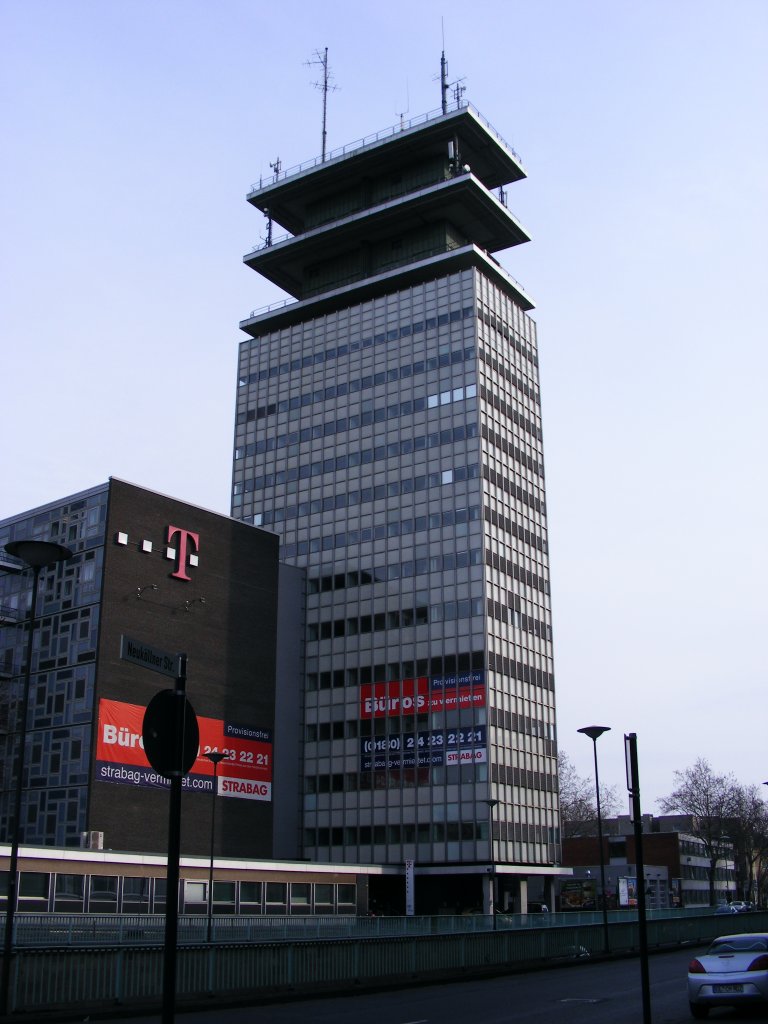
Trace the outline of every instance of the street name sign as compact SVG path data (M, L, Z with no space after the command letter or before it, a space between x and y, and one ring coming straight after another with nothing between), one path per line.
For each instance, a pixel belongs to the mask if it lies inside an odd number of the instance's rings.
M181 655L177 654L171 654L151 645L121 635L120 652L120 658L172 678L178 678L180 674Z

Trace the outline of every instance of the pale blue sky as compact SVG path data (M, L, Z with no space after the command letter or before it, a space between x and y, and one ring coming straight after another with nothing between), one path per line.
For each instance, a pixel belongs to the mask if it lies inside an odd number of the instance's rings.
M285 168L320 153L321 95L311 87L321 72L304 64L327 45L337 91L329 97L329 148L438 107L442 17L451 79L464 77L467 97L520 154L530 179L509 188L509 205L535 239L501 259L537 302L545 424L560 741L582 774L592 774L591 744L575 730L593 722L613 727L600 741L601 776L624 794L623 732L638 732L644 811L674 787L672 773L702 756L747 784L768 779L766 688L766 369L768 3L764 0L611 0L387 3L267 3L250 0L1 0L0 19L3 160L0 166L0 301L2 420L0 519L117 476L221 512L228 512L239 319L282 295L240 263L264 231L243 195L279 155Z

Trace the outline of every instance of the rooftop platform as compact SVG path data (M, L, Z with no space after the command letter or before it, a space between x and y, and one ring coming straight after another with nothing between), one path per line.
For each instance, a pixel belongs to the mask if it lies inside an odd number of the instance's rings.
M326 197L353 186L362 179L400 171L404 165L444 155L449 144L458 139L460 165L467 165L478 180L489 190L525 178L526 174L516 153L473 106L467 105L446 113L434 112L396 126L330 154L325 161L317 159L276 175L274 179L254 185L247 197L248 201L293 234L303 232L307 217L307 208Z

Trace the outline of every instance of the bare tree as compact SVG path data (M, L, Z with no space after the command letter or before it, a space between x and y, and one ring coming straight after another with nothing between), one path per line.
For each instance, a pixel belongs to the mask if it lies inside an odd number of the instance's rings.
M740 892L743 898L749 899L757 888L759 903L759 865L765 861L768 854L768 811L759 787L754 785L748 786L737 785L736 790L736 816L730 824L730 834L733 840L737 855L737 873L739 880Z
M719 775L714 772L707 760L700 758L689 768L674 773L676 787L670 795L660 801L661 810L666 813L676 812L691 817L690 833L703 843L705 855L709 861L709 898L711 907L715 905L715 883L717 862L724 857L728 848L734 821L738 815L738 785L733 775Z
M559 793L562 838L597 835L597 818L595 785L593 779L580 776L565 751L560 749L558 757ZM615 787L601 785L600 790L601 813L604 818L617 814L618 802Z

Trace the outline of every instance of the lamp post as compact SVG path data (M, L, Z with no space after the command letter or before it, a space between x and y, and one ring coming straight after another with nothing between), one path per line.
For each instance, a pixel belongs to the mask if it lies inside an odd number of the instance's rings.
M37 597L40 572L43 568L64 561L72 556L72 551L65 546L52 542L29 540L19 540L7 543L4 548L11 556L19 559L32 569L33 576L26 655L21 707L16 716L16 729L18 736L18 752L15 783L13 825L11 831L11 850L9 862L0 1000L0 1013L7 1016L9 1009L11 958L13 949L14 923L17 900L19 847L21 839L21 819L27 731L27 723Z
M489 809L489 853L491 864L490 893L490 902L493 927L496 931L495 887L495 865L493 847L493 810L498 805L498 800L493 798L489 798L484 800Z
M212 939L213 891L214 846L215 836L215 815L217 792L217 770L220 762L229 758L229 754L217 751L211 751L204 755L213 765L213 774L212 803L210 847L209 869L208 894L207 943L211 943Z
M593 725L588 727L584 727L576 731L586 735L593 741L597 818L601 880L602 912L603 919L604 951L607 955L609 951L609 939L608 920L605 887L605 861L603 845L602 823L599 784L597 750L597 740L603 733L610 731L610 727ZM638 884L642 884L642 880L638 879Z

